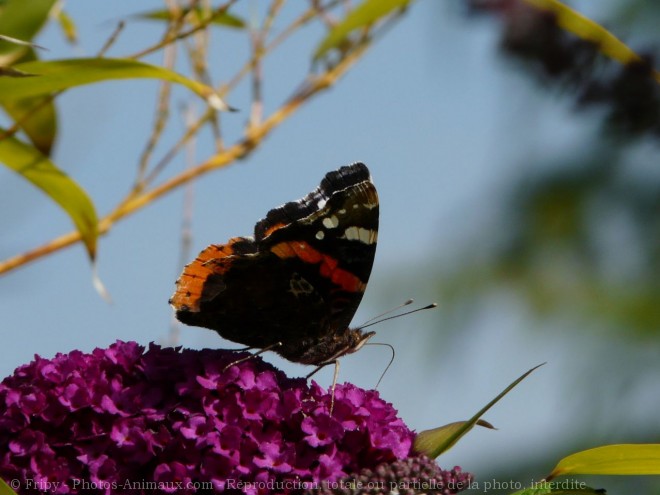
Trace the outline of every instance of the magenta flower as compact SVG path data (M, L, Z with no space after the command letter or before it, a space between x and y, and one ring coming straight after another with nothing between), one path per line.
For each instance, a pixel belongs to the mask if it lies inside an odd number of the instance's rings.
M378 393L346 384L336 387L334 410L330 415L331 396L314 382L289 378L258 357L227 367L245 354L219 350L179 350L151 345L148 351L134 342L118 342L107 349L95 349L90 355L77 351L48 360L37 357L32 363L19 368L0 384L0 478L20 481L19 493L67 493L139 494L144 493L189 493L227 490L247 494L294 493L329 482L361 476L387 476L385 466L398 466L402 476L449 476L440 471L401 470L399 463L419 463L421 458L410 452L414 435L404 424L391 405L379 398Z

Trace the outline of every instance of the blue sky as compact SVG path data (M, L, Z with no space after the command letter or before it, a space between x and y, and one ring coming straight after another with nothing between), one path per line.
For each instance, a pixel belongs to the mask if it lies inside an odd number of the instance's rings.
M497 53L498 23L458 16L456 4L420 1L336 87L314 100L274 132L254 154L228 168L204 177L194 185L193 255L210 243L221 243L233 236L251 234L255 222L274 206L301 197L315 187L327 171L357 160L368 163L380 195L381 215L378 251L367 294L354 322L358 323L411 297L424 304L437 297L425 275L438 263L447 263L497 222L502 197L523 166L556 149L577 150L596 125L589 118L573 116L567 103L540 92ZM440 461L445 465L460 464L472 470L506 464L508 453L542 440L545 448L557 447L548 438L550 421L556 430L570 429L571 414L557 415L569 370L580 374L579 354L585 346L597 353L587 336L572 335L573 351L568 351L552 332L525 333L538 323L513 295L503 292L482 301L465 339L448 333L446 348L432 349L425 334L442 333L442 300L439 309L376 327L378 341L394 344L398 356L380 388L385 399L394 403L409 426L420 430L469 417L523 371L542 362L549 362L486 416L500 431L477 431ZM109 306L91 287L91 271L79 245L20 269L0 279L0 305L6 337L0 371L3 377L36 354L46 357L76 349L87 351L120 340L164 342L173 317L167 302L181 267L179 259L183 193L178 190L119 224L99 244L98 272L114 300ZM61 126L55 161L88 191L102 215L132 186L137 160L151 129L157 85L155 81L105 83L79 88L60 97ZM68 219L31 186L3 169L0 173L0 254L3 258L33 247L71 229ZM49 48L44 58L63 58L93 54L111 33L116 19L126 14L160 7L160 2L140 0L121 10L112 2L67 2L66 9L80 26L81 47L67 47L54 27L47 28L37 42ZM272 111L291 91L292 74L304 75L320 31L311 27L266 65L266 111ZM370 347L342 361L340 378L371 389L390 358L382 347ZM214 31L214 56L222 63L212 69L217 77L225 77L245 57L247 42L240 32ZM118 56L136 51L158 37L158 26L151 23L130 23L109 55ZM193 348L227 346L212 331L183 326L179 344ZM244 126L248 108L247 92L242 89L228 98L241 112L222 116L229 140ZM308 369L267 356L294 376L308 373ZM212 153L207 136L196 145L197 162ZM174 142L180 115L175 115L165 141ZM314 377L325 387L331 382L331 369ZM177 90L174 104L191 100L186 92ZM182 157L170 165L172 174L186 166ZM643 420L648 409L637 411Z

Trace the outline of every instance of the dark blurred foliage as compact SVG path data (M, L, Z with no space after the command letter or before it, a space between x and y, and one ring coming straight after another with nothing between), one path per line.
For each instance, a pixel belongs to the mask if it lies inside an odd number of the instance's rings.
M648 132L660 137L660 86L654 78L655 57L650 53L640 52L641 59L622 65L603 56L598 43L583 40L559 27L555 14L535 8L521 0L470 0L469 5L470 13L488 13L499 16L503 24L502 50L512 57L524 61L537 78L548 84L562 85L567 92L571 92L579 107L587 108L598 103L607 109L606 123L615 131L633 136Z
M453 282L473 289L503 283L517 286L539 314L577 310L598 319L607 327L660 336L660 132L660 89L651 54L642 55L642 60L624 65L603 55L598 44L586 41L560 28L554 14L533 7L521 0L470 0L468 13L489 16L501 23L500 49L506 59L519 61L518 66L536 82L559 98L573 99L577 113L591 108L590 117L604 119L600 133L586 140L581 149L562 152L560 142L556 152L543 157L543 163L526 164L524 176L514 179L500 227L495 234L499 239L483 264L466 263ZM621 1L622 15L613 10L606 24L615 35L619 18L632 25L621 29L626 32L634 28L633 18L660 18L660 2L636 3L635 8ZM453 286L449 289L464 296L466 292ZM644 154L635 151L641 146L646 146ZM657 32L649 44L659 41Z
M545 173L527 179L516 188L510 204L511 219L508 242L504 243L498 268L500 275L522 283L538 309L553 310L562 308L583 309L591 316L644 332L657 332L660 328L660 214L660 177L631 177L624 172L629 162L608 144L590 150L589 156L561 157L561 164L547 166Z

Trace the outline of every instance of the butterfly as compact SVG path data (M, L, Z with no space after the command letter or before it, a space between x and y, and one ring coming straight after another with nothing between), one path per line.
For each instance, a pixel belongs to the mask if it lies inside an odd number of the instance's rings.
M362 163L355 163L327 173L317 188L298 201L289 202L272 210L255 225L253 237L234 237L224 244L212 244L202 251L183 271L176 283L176 289L169 302L175 310L177 319L186 324L212 329L225 339L256 349L274 351L289 361L321 367L361 348L375 333L348 327L363 296L371 272L377 245L379 210L378 196L367 166Z

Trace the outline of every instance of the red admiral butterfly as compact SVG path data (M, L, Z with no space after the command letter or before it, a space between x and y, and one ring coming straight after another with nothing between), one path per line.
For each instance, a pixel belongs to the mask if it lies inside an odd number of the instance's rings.
M361 300L371 271L376 249L379 212L378 196L367 167L360 162L328 173L318 188L300 200L287 203L270 211L255 227L254 238L238 237L230 239L227 244L209 246L193 261L184 268L170 302L181 322L214 330L225 339L254 348L272 350L290 361L321 366L359 349L374 333L348 327Z

